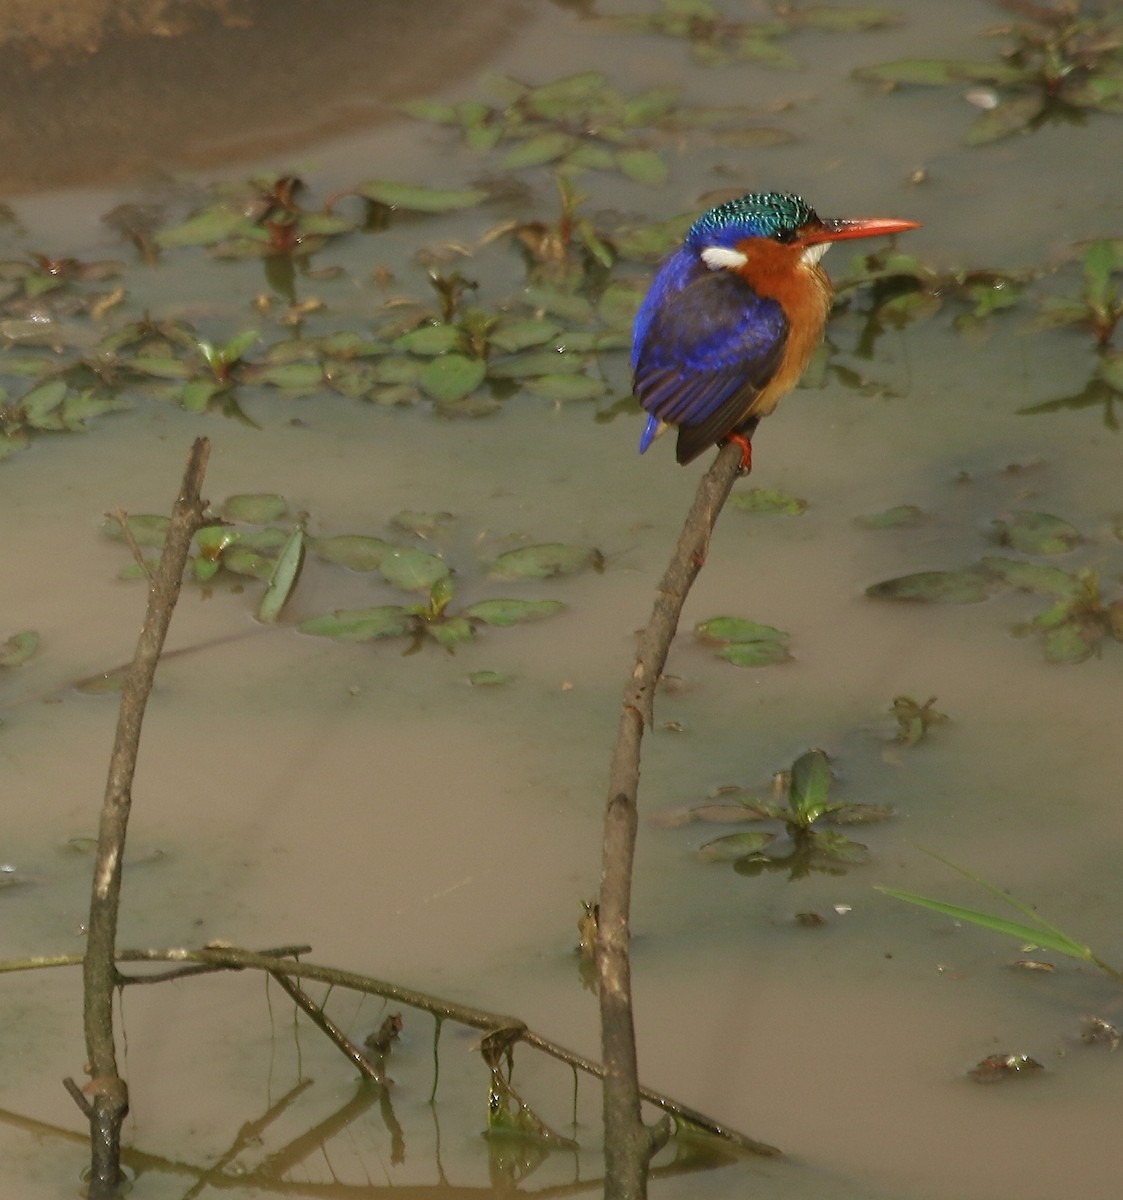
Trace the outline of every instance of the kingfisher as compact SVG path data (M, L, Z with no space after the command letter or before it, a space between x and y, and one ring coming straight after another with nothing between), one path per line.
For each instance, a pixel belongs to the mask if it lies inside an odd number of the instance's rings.
M635 319L632 363L634 392L649 416L639 444L642 454L668 425L678 426L676 461L686 465L712 445L733 441L741 447L743 474L751 470L751 439L758 424L797 383L823 335L833 296L830 280L818 264L832 242L893 234L918 227L918 222L894 218L822 218L797 194L751 193L711 208L691 225L682 246L661 265Z

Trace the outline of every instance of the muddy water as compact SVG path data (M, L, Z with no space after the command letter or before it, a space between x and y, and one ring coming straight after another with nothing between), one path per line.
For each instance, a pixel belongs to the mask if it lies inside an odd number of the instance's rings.
M920 852L927 846L1009 888L1112 959L1119 905L1119 646L1076 668L1050 667L1008 628L1037 609L1018 597L937 609L875 605L862 596L868 583L912 570L960 566L989 551L990 522L1019 507L1064 515L1093 541L1065 561L1101 565L1109 591L1119 576L1119 439L1091 412L1017 417L1018 407L1081 390L1094 365L1083 338L1031 335L1018 314L969 341L942 319L879 339L874 361L843 359L880 386L863 395L833 385L795 394L759 434L753 482L807 499L799 519L726 512L683 623L734 612L790 630L795 661L778 670L735 671L683 637L668 666L681 680L645 749L643 805L652 814L730 784L758 787L812 744L833 754L845 798L896 805L896 820L867 830L873 864L840 877L747 879L693 857L711 827L643 828L637 861L635 971L642 1073L650 1084L786 1150L788 1160L659 1177L654 1196L908 1197L912 1200L1116 1195L1116 1062L1074 1041L1085 1014L1116 1015L1111 986L1062 962L1054 975L1012 972L1013 944L898 905L871 890L875 882L982 906L988 899ZM97 533L104 511L169 508L192 436L213 439L206 493L281 491L316 533L378 533L402 509L449 511L455 517L437 546L457 568L458 598L503 594L479 563L519 540L582 542L604 551L606 570L520 590L567 603L556 620L484 634L456 652L340 645L294 633L299 618L401 597L311 563L280 629L255 624L250 594L185 589L144 730L120 940L127 945L312 943L313 958L519 1016L556 1041L596 1054L596 1012L571 953L580 901L596 892L602 791L632 641L697 481L662 445L641 461L634 451L638 420L516 397L490 420L453 422L326 397L300 401L248 396L259 429L155 406L95 422L89 435L46 438L0 466L4 513L3 629L37 628L44 650L3 684L0 740L8 808L1 856L25 882L4 892L2 957L80 951L90 860L65 844L92 835L115 721L115 699L75 694L69 683L127 660L142 616L142 591L115 578L125 554ZM600 67L626 90L680 78L693 102L752 103L800 140L746 156L683 138L663 191L589 177L594 203L661 217L726 186L801 188L825 213L895 212L925 221L909 246L934 263L1022 266L1051 261L1077 237L1118 233L1118 125L1106 117L972 152L959 143L971 110L948 89L876 99L845 78L850 65L918 54L982 56L989 5L909 5L897 30L793 42L806 71L700 70L675 42L597 32L568 7L510 8L499 32L472 6L450 5L447 22L393 28L418 65L405 84L338 71L343 99L296 84L304 121L220 121L200 179L297 168L323 193L374 176L463 184L481 165L443 132L392 118L385 103L406 92L470 98L482 67L535 80ZM371 1195L383 1187L489 1191L512 1167L480 1140L485 1080L470 1037L446 1028L434 1107L429 1020L409 1017L394 1068L393 1114L357 1102L349 1068L259 980L239 977L129 990L124 1007L136 1195L183 1196L251 1121L275 1114L208 1196L263 1162L296 1194ZM77 972L8 976L2 987L0 1169L20 1197L74 1195L84 1158L79 1115L57 1080L82 1068ZM181 174L202 160L149 146L109 167L113 126L90 132L107 170L12 176L20 230L8 230L5 253L122 254L100 216L151 188L115 182L140 157ZM187 252L128 278L133 304L243 328L261 273ZM410 224L324 252L362 277L387 262L416 296L426 285L410 254L422 242L476 237L493 217L474 215ZM576 1102L581 1155L555 1154L528 1176L527 1190L569 1185L597 1194L598 1094L583 1084ZM892 746L888 704L899 694L934 695L953 721L913 750ZM562 1128L574 1115L569 1074L523 1056L516 1082ZM1047 1067L1038 1078L986 1089L966 1081L967 1067L994 1052L1030 1053ZM488 304L517 287L518 263L482 254L470 264ZM355 30L386 46L367 9L358 25L317 25L329 66L347 61ZM853 518L909 502L929 516L908 532L863 531ZM183 87L237 113L236 96L184 52ZM379 1004L336 998L335 1019L360 1036L382 1020ZM533 215L553 212L550 180L531 172ZM512 674L508 687L478 690L465 682L478 669ZM386 297L365 284L355 289L354 320ZM245 59L247 88L285 49ZM452 65L437 56L437 34L463 39ZM834 340L852 347L857 326L842 314ZM114 59L93 57L81 69L104 80ZM293 4L284 30L300 30L311 9ZM605 361L610 383L626 388L624 361ZM803 929L794 914L811 910L826 924Z

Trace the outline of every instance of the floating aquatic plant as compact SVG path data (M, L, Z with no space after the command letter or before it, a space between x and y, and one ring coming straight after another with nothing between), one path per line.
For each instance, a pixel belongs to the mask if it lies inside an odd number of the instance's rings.
M999 0L999 5L1020 18L987 31L988 35L1007 39L996 61L909 59L854 70L855 78L894 87L907 85L968 86L967 98L981 110L970 125L965 140L970 145L984 144L1052 122L1082 122L1090 112L1123 113L1123 19L1114 5L1094 14L1076 1L1050 5L1019 0Z
M865 589L871 598L963 604L978 603L1009 588L1030 593L1048 600L1047 608L1013 630L1019 635L1039 634L1047 661L1059 663L1078 663L1099 652L1105 638L1123 641L1123 594L1109 600L1101 593L1101 571L1083 566L1068 571L1053 564L990 554L962 568L950 570L927 570L885 580ZM1045 557L1069 553L1083 541L1079 531L1066 520L1044 513L1017 511L992 525L992 539L1027 556Z
M794 879L817 871L840 875L850 866L867 861L869 848L834 829L822 827L884 821L894 814L888 806L837 801L830 799L833 777L828 756L816 748L800 756L789 769L774 777L776 800L763 800L737 787L724 787L706 804L663 812L657 821L668 828L696 821L724 823L769 822L782 824L784 836L768 830L749 830L724 835L703 844L698 852L703 861L732 862L737 873L752 875L783 869Z
M658 8L650 14L625 14L601 17L598 21L609 28L632 32L652 32L688 41L696 61L705 64L747 61L766 66L794 70L802 64L780 41L803 28L829 32L852 32L880 28L899 22L899 16L891 10L869 6L817 5L774 3L767 10L767 17L754 21L734 19L710 0L660 0Z
M472 100L450 105L422 99L402 105L403 111L414 117L461 129L467 146L476 150L504 149L499 166L506 171L546 166L569 171L614 171L646 186L660 186L668 179L667 159L661 149L660 135L684 129L707 130L722 143L740 146L777 144L791 139L782 129L748 126L748 111L741 107L688 108L681 105L679 88L662 85L628 97L613 88L601 72L587 71L535 86L507 77L494 77L486 82L494 101Z
M432 639L449 649L474 638L480 627L504 628L556 614L564 608L562 601L541 598L489 597L456 607L453 568L441 552L365 534L307 535L307 514L293 515L286 497L275 493L248 493L229 496L210 516L195 536L195 552L188 561L192 578L210 584L222 574L259 580L265 584L255 609L259 621L275 622L297 588L307 553L322 564L375 575L391 590L421 594L419 601L338 610L299 622L301 632L348 641L373 641L387 638ZM498 553L489 563L474 563L480 576L518 582L552 579L590 569L603 570L603 555L593 547L553 542L524 545ZM130 546L135 562L121 573L124 578L148 576L155 562L144 552L162 548L169 526L168 518L157 515L120 513L107 518L102 530L109 536ZM454 519L448 512L402 512L389 522L396 533L426 541L439 536Z
M1078 294L1071 296L1049 296L1040 301L1037 324L1039 328L1068 327L1082 327L1091 331L1099 347L1104 348L1110 343L1123 313L1123 296L1120 291L1123 280L1123 238L1094 240L1085 246L1080 257L1083 274L1083 286Z
M790 634L771 626L740 617L718 616L699 622L694 629L695 636L701 641L717 645L717 656L739 667L758 667L791 661L792 656L789 648Z

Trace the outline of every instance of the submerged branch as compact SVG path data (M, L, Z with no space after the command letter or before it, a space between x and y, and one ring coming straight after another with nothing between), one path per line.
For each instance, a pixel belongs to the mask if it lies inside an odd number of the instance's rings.
M631 883L638 819L638 795L641 743L645 727L653 725L655 692L690 588L705 562L715 522L741 470L741 448L732 444L723 447L699 485L691 510L657 591L651 616L641 633L633 672L624 692L618 735L610 771L597 920L597 965L605 1073L604 1096L606 1196L614 1200L641 1200L646 1194L647 1171L651 1157L670 1135L665 1120L650 1130L643 1124L632 1006L629 956Z
M200 492L209 454L209 440L200 437L193 444L156 573L150 581L147 610L132 663L123 684L118 721L101 814L84 961L84 1024L90 1082L85 1090L91 1098L83 1108L91 1123L91 1175L88 1194L92 1200L104 1200L117 1195L120 1179L120 1129L129 1104L127 1086L117 1070L113 1023L113 993L119 982L115 950L123 855L142 723L159 658L178 596L192 539L202 521L203 507ZM66 1085L73 1096L77 1087L71 1082Z
M264 970L275 978L299 979L362 992L430 1013L440 1021L447 1019L489 1033L501 1032L513 1042L520 1042L574 1069L603 1081L606 1076L605 1066L532 1031L518 1018L485 1010L345 970L294 960L290 955L307 950L302 945L255 952L232 947L144 949L122 949L115 954L117 963L170 962L184 965L157 975L121 975L122 984L158 982L221 971ZM661 1093L641 1086L640 1096L675 1119L689 1123L739 1148L759 1155L773 1155L777 1151ZM0 972L80 965L82 958L77 955L58 955L0 962Z

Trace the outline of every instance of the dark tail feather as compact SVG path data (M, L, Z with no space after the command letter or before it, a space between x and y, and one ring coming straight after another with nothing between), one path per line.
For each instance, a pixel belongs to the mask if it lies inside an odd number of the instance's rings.
M692 461L711 446L716 444L721 438L717 437L708 423L695 426L679 426L676 448L676 458L679 464L685 465ZM738 433L751 440L759 423L759 418L751 417L744 421L734 430L727 431Z

